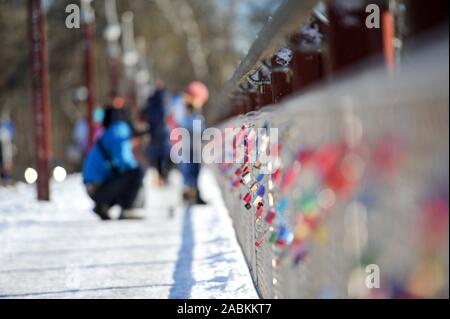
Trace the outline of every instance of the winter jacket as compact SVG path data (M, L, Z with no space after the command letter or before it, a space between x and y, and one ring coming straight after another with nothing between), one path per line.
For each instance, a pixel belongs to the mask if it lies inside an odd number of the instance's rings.
M145 110L149 126L149 132L151 136L151 140L149 148L149 154L150 158L158 158L169 153L170 149L169 131L166 123L167 111L167 98L164 90L157 90L149 99Z
M133 132L131 127L124 121L119 121L112 124L104 133L100 139L92 148L84 161L83 170L83 180L85 184L90 183L101 183L107 180L117 169L118 173L123 173L131 169L136 169L139 165L132 151L132 140ZM99 144L101 142L111 159L110 162L101 151Z

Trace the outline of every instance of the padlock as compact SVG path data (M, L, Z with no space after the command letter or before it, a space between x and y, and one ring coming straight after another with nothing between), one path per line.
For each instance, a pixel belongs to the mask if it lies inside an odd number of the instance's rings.
M243 201L247 203L248 203L250 202L252 198L252 194L251 193L247 193L243 198Z
M235 180L232 180L231 183L232 188L236 188L240 186L240 184L241 184L239 179Z
M257 191L257 196L262 197L260 198L264 197L265 193L265 187L264 185L260 185Z
M291 244L294 238L293 232L286 226L282 225L281 225L278 230L278 234L277 243L278 246L283 247L287 246Z
M241 181L242 184L247 185L249 182L250 184L251 179L251 175L248 171L246 174L245 172L242 176Z
M256 182L261 183L261 181L265 178L266 174L259 174L256 179Z
M272 174L272 178L275 183L278 183L282 175L282 173L280 169L278 169Z
M267 214L265 218L266 223L268 224L272 224L276 216L276 213L272 208Z
M278 235L276 231L273 229L271 229L269 234L269 238L268 240L271 244L275 244L277 240Z
M256 219L260 219L262 216L264 212L264 209L261 207L263 206L259 207L258 207L255 214Z
M262 206L261 204L263 199L261 198L263 197L261 197L257 195L256 197L255 195L255 198L252 203L253 205L254 206L258 208L258 207Z
M258 190L259 186L259 185L258 183L254 183L250 188L250 190L253 194L254 193Z

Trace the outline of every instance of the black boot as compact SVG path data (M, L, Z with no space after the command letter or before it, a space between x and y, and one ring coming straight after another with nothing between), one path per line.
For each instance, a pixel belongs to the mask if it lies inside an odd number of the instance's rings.
M102 220L110 220L111 218L109 216L108 212L110 207L106 204L96 204L93 210L100 218Z

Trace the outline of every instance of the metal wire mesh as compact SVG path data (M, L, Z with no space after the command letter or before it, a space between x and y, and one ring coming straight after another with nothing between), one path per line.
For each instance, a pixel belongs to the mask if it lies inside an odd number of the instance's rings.
M255 208L245 209L242 199L247 191L245 187L232 188L224 172L220 167L216 170L240 242L258 290L262 298L345 298L448 297L448 166L449 162L448 89L448 37L409 57L399 73L390 77L381 69L372 69L320 88L309 94L288 100L284 105L264 109L260 113L233 119L227 124L237 128L249 123L260 128L266 123L279 130L281 153L281 168L286 174L300 150L314 150L315 154L326 154L321 160L326 161L332 156L323 151L330 145L345 145L339 170L349 169L354 180L349 192L344 197L301 162L300 172L286 194L282 193L279 182L274 185L273 200L275 207L286 196L288 200L285 225L293 231L294 241L287 247L269 241L261 229L268 226L279 230L280 222L264 226L264 220L255 218ZM300 238L304 235L298 220L304 213L297 203L307 200L311 185L315 185L314 201L320 203L321 197L334 201L330 210L322 209L319 223L309 230L307 252L299 261L293 261ZM379 287L369 287L367 265L379 266L381 281ZM264 195L264 215L268 212L269 194ZM266 239L259 248L254 243L262 238ZM266 188L271 187L265 179Z

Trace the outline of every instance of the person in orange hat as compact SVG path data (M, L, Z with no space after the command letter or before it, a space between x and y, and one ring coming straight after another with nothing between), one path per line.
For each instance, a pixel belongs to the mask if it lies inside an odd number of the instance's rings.
M203 205L207 203L201 198L198 187L198 179L201 167L200 158L194 154L201 154L201 143L194 143L193 140L195 136L200 136L204 128L204 119L201 113L203 107L208 100L209 96L208 88L202 82L194 81L188 85L184 93L184 99L186 106L186 113L180 126L188 130L191 136L191 140L189 154L190 154L189 159L182 162L179 167L182 174L184 182L183 199L190 203Z

